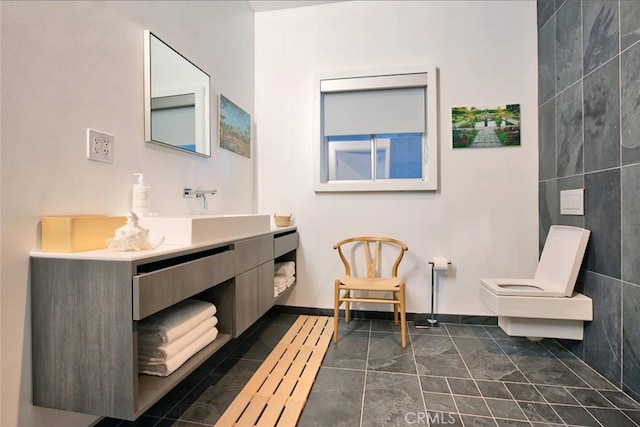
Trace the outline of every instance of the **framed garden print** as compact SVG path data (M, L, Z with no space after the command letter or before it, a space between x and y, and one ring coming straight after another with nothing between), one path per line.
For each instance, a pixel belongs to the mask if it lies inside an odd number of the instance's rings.
M503 105L479 107L474 106L468 107L452 107L452 138L453 148L480 148L489 147L520 146L520 104L507 104Z

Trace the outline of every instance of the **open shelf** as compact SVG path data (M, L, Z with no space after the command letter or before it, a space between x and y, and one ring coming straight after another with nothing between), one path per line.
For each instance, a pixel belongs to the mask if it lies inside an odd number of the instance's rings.
M291 291L295 286L297 284L297 280L287 288L274 299L274 305L276 305L288 295L289 295Z
M168 392L184 379L225 344L231 340L231 334L219 334L214 341L186 361L183 365L170 375L166 377L162 377L149 375L139 375L138 378L138 407L135 413L136 418L141 415Z

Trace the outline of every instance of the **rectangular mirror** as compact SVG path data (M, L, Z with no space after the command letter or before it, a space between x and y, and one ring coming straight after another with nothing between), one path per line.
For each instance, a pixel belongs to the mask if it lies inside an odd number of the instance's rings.
M145 74L145 140L199 155L210 157L210 76L148 30L144 34L145 60L144 68Z

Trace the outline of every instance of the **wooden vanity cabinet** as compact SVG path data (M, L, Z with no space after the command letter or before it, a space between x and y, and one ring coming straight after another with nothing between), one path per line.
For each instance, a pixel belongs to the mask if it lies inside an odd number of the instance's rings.
M235 312L236 316L234 324L235 328L233 337L237 337L257 320L273 306L273 258L271 260L236 276L235 281Z
M185 247L164 253L149 251L148 255L119 258L106 252L71 254L33 253L30 259L31 283L33 405L129 420L136 419L225 344L252 324L273 305L274 232L253 238L196 248ZM168 377L138 375L137 358L137 325L140 320L191 297L211 302L216 305L219 335L216 340L195 355Z
M231 291L234 274L232 247L227 245L174 257L164 257L133 261L109 261L81 259L31 257L32 343L33 375L33 401L35 405L131 420L139 416L223 345L231 339L232 327L230 322L219 324L219 334L217 339L168 377L139 376L137 372L137 321L185 299L196 296L210 288L221 286L220 296ZM211 302L223 313L231 309L214 298Z
M238 337L243 332L273 306L273 274L274 268L273 245L274 239L272 234L242 241L235 244L236 275L235 280L235 308L234 337Z
M137 406L138 384L136 376L136 331L132 316L131 278L134 273L134 266L129 262L40 258L31 257L32 360L33 372L33 404L41 406L127 419L132 419L136 413Z
M295 261L295 253L298 246L298 232L293 230L274 233L273 235L244 240L235 244L236 267L235 288L235 305L234 337L238 336L270 309L284 293L274 298L274 262L289 261Z
M299 244L299 236L298 231L293 230L283 232L274 234L274 258L279 262L283 260L296 262L294 256Z
M292 230L274 234L274 263L293 261L296 265L296 282L276 297L272 299L272 305L276 304L287 297L294 287L297 281L297 258L296 260L299 237L298 231Z

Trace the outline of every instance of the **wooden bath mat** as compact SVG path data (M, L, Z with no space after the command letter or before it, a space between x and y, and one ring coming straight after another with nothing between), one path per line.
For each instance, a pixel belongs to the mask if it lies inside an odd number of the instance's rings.
M299 316L299 317L227 409L217 423L215 427L246 426L270 427L277 426L295 426L301 414L333 334L333 318L318 316Z

